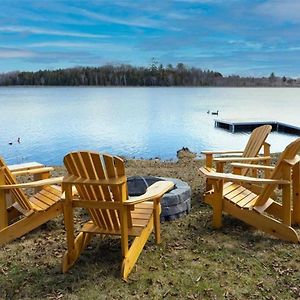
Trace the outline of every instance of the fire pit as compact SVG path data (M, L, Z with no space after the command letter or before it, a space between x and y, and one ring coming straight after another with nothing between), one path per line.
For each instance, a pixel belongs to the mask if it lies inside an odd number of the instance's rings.
M129 196L138 196L146 192L147 187L158 181L162 180L166 180L174 182L175 186L172 190L165 194L161 200L161 205L162 209L161 216L161 222L177 219L190 212L191 206L191 188L187 183L175 178L170 178L150 176L132 176L127 179L128 189Z

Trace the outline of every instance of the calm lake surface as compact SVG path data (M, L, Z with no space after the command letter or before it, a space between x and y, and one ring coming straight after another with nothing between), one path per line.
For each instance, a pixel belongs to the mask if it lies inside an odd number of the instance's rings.
M44 88L32 87L1 87L0 92L1 121L0 154L9 163L17 163L29 161L36 161L51 165L62 164L63 155L73 150L95 150L128 157L147 158L175 159L177 150L185 146L198 153L202 150L243 149L249 135L248 133L231 133L214 127L214 117L206 112L219 110L219 119L250 119L283 121L300 127L300 89L292 88L129 88L55 87ZM268 138L272 152L280 151L297 136L273 133ZM19 136L22 143L16 143Z

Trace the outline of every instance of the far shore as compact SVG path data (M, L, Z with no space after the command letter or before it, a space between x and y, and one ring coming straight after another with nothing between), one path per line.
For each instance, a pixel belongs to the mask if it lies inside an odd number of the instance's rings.
M294 86L267 86L269 85L263 86L112 86L80 85L64 85L66 86L58 85L0 85L0 88L123 88L125 89L130 88L134 88L138 89L143 88L151 88L157 89L161 88L180 89L188 88L199 89L209 89L213 88L222 89L228 89L232 88L241 89L250 89L255 88L259 89L268 88L300 88L300 85Z

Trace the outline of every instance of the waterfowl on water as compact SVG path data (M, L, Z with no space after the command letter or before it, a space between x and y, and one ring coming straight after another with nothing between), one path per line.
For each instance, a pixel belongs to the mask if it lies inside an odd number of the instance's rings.
M212 115L218 115L218 111L219 113L218 109L216 112L211 112Z

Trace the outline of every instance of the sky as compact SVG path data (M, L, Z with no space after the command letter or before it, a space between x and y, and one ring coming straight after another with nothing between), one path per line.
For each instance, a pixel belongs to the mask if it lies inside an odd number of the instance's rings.
M150 1L142 0L72 0L0 0L0 72L21 71L35 71L41 69L54 69L81 66L98 66L106 64L129 64L137 66L149 66L153 58L164 65L181 63L207 70L219 71L224 75L269 76L272 71L279 76L300 77L300 0L154 0Z

